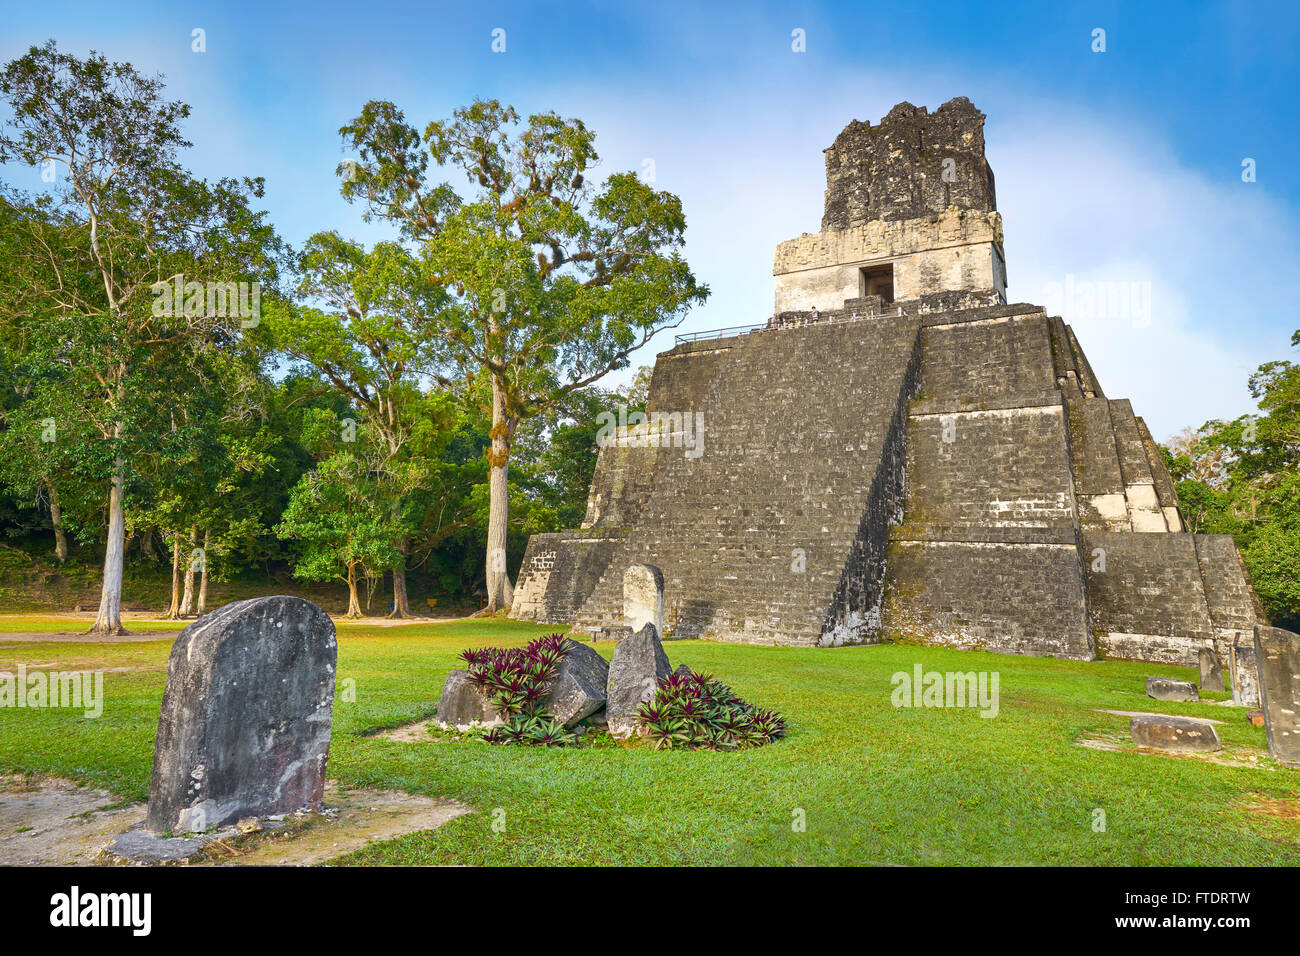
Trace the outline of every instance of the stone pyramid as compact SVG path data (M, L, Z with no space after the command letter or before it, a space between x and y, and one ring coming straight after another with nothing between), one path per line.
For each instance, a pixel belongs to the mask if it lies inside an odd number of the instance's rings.
M516 588L512 617L592 629L621 624L623 571L632 563L656 564L665 573L667 636L784 645L835 645L898 640L1083 659L1101 656L1194 665L1203 646L1223 658L1237 634L1246 643L1262 615L1231 537L1185 534L1173 483L1149 431L1127 400L1107 398L1070 326L1037 305L1006 303L1006 269L993 174L984 157L983 114L962 97L935 111L900 103L877 125L854 121L826 152L827 186L822 231L781 243L775 255L776 313L755 326L684 336L656 359L645 420L614 427L604 436L581 529L530 538Z

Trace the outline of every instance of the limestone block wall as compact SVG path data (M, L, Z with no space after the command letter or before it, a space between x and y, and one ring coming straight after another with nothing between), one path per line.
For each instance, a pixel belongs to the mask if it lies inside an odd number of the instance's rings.
M1072 329L1054 317L1049 322L1054 373L1067 405L1080 525L1082 529L1156 533L1184 531L1173 482L1146 423L1134 414L1130 401L1106 399Z
M909 219L952 207L990 211L997 208L993 174L985 158L984 115L964 96L944 103L934 114L908 103L897 104L877 125L855 120L845 127L825 154L827 184L822 231L847 229L866 222Z
M527 545L515 586L514 598L510 612L511 618L559 624L571 621L585 603L616 553L620 538L617 533L602 535L591 532L563 532L531 535Z
M804 235L778 245L774 261L775 311L833 310L846 300L861 296L861 268L889 263L893 268L895 301L914 300L933 293L951 290L987 291L1005 302L1006 274L1002 248L1002 225L999 213L952 208L920 218L901 221L872 221L843 230Z
M1022 654L1092 659L1095 653L1086 620L1086 597L1076 542L1069 530L917 528L904 524L889 551L889 589L884 617L885 634L889 639Z
M907 494L904 523L896 530L889 554L885 633L892 638L1019 653L1048 653L1089 660L1094 654L1076 532L1075 499L1065 404L1054 379L1048 317L1035 306L1015 305L925 316L920 399L912 405L908 436Z
M1097 646L1106 656L1196 666L1200 648L1209 644L1214 635L1195 539L1189 534L1149 534L1087 531L1082 534L1092 621L1097 631Z
M631 563L654 563L665 572L665 628L672 637L700 636L757 643L811 644L860 641L873 636L889 522L900 514L906 408L919 376L919 318L847 320L842 311L836 323L685 344L659 356L649 406L665 412L670 401L693 402L704 423L702 455L691 459L678 450L642 463L655 471L654 490L631 526L624 527L597 582L574 615L561 619L568 605L557 603L553 614L530 612L534 619L574 621L580 629L620 623L623 570ZM517 590L515 616L559 594L550 583L539 603L535 584ZM548 548L530 545L523 574L541 580L530 562ZM604 448L597 471L609 475L619 468Z

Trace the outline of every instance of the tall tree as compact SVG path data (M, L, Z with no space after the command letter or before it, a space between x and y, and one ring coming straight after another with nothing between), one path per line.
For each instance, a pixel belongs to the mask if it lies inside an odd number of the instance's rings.
M379 243L371 252L331 231L310 237L299 261L301 303L277 307L268 313L267 329L278 351L312 370L360 413L349 434L373 452L372 478L397 557L392 565L393 597L392 617L410 617L405 565L416 526L414 492L434 486L437 446L451 416L445 394L424 391L420 380L432 349L430 338L446 296L439 287L426 282L418 263L397 243Z
M141 399L156 399L154 383L168 380L170 363L189 360L197 342L235 339L251 316L228 304L229 281L272 284L278 240L249 200L262 194L262 180L197 181L179 165L178 152L189 145L179 131L189 107L163 98L163 82L93 52L85 60L63 53L51 41L8 63L0 74L0 89L13 115L0 131L0 162L16 161L50 171L56 179L49 193L53 210L84 239L69 246L43 245L60 280L49 292L51 307L69 320L46 346L51 355L61 349L75 357L68 391L84 403L83 413L102 439L102 479L108 487L107 528L100 605L91 633L119 633L130 462L137 451L148 447L158 410ZM88 272L96 278L93 292L71 280ZM182 296L170 296L173 281L180 280ZM206 293L221 291L219 305Z
M358 586L363 576L369 579L394 566L401 556L394 546L390 510L383 505L377 466L385 453L373 434L352 436L348 423L327 410L316 410L305 417L303 442L318 458L318 468L304 475L293 491L275 532L283 538L299 540L303 552L294 567L294 576L304 580L343 580L348 586L349 601L346 616L353 618L361 616Z
M440 358L468 397L480 400L492 421L488 451L490 511L487 535L487 603L491 611L510 606L513 591L507 570L508 466L518 424L546 410L562 397L627 364L631 353L708 296L679 252L686 223L679 197L653 189L631 172L612 174L597 189L587 179L597 160L593 133L580 121L549 112L530 115L523 123L515 110L494 100L475 102L454 112L452 119L430 123L421 138L392 103L373 100L340 133L360 159L340 164L343 197L364 202L366 218L385 218L417 245L427 276L447 292L449 303L434 316ZM458 169L468 178L472 193L464 199L448 182L430 180L430 164Z

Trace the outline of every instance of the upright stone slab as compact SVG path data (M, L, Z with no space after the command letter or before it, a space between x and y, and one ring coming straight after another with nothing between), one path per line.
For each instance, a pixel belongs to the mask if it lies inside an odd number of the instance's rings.
M671 666L657 634L652 625L646 624L636 634L619 641L609 667L607 689L607 719L609 731L616 738L624 739L633 736L637 729L637 711L641 703L651 699L656 692L658 681L671 675Z
M1278 628L1256 625L1254 636L1260 695L1270 755L1280 762L1300 768L1300 635Z
M1224 677L1221 665L1214 649L1210 647L1201 647L1199 651L1200 686L1202 690L1219 691L1225 691Z
M330 738L337 657L336 629L327 614L314 603L292 596L272 596L228 604L188 625L173 644L159 722L146 827L154 832L195 832L241 819L321 806Z
M1234 645L1229 651L1232 666L1233 698L1237 704L1249 707L1256 707L1260 705L1259 673L1255 649L1252 643Z
M623 580L624 610L624 624L636 634L645 624L654 625L656 635L662 640L664 632L664 579L662 571L657 566L648 564L631 564L624 573Z

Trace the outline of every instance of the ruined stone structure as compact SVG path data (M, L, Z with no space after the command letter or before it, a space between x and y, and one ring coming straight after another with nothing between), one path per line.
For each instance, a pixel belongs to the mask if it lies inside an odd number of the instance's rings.
M635 563L656 564L664 575L666 635L773 644L829 645L900 640L1087 659L1100 655L1194 665L1205 647L1228 667L1227 646L1235 637L1248 643L1261 612L1230 537L1185 534L1172 481L1145 424L1125 399L1106 397L1072 329L1037 305L1007 304L1001 221L983 142L984 115L960 97L934 112L900 103L877 126L853 121L826 152L827 186L822 232L781 243L775 255L776 317L750 328L683 338L655 361L646 420L616 429L600 450L584 523L578 531L532 536L521 567L512 615L589 630L621 624L624 571Z

